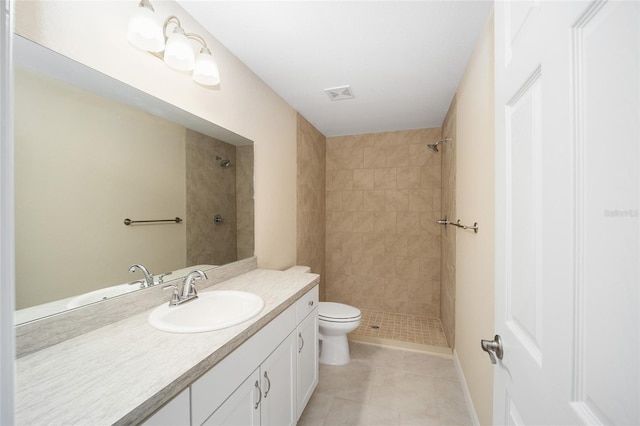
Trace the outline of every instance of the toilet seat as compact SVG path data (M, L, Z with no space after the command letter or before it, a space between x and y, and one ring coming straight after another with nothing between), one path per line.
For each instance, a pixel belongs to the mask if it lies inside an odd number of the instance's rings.
M360 310L352 306L340 303L330 302L321 302L319 308L319 320L328 322L339 323L346 323L360 321L361 317L361 313Z

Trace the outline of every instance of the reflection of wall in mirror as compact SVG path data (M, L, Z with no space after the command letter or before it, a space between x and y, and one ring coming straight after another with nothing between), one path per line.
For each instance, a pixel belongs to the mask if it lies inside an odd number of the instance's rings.
M16 309L22 308L137 279L127 272L132 263L144 263L153 273L185 267L185 226L177 225L126 227L123 218L143 219L185 217L184 128L148 114L63 84L51 85L50 81L29 72L15 72L16 251ZM118 167L112 163L117 157Z

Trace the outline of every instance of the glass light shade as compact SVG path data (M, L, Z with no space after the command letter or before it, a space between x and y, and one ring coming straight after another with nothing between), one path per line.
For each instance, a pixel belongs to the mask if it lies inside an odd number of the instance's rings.
M162 24L158 21L152 8L144 6L142 2L140 6L130 18L128 25L127 38L130 44L137 48L152 52L160 52L164 50L164 37Z
M164 62L170 67L179 71L189 71L193 69L195 65L195 57L193 47L181 28L177 27L172 34L167 40L164 55Z
M193 80L197 83L207 86L214 86L220 83L220 77L217 65L213 57L208 49L203 48L197 57L195 62L195 66L193 72Z

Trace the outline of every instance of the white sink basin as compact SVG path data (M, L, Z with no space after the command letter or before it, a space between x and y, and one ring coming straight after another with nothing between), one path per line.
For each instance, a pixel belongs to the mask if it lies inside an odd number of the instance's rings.
M163 331L179 333L191 333L218 330L233 326L252 318L260 313L264 306L264 301L258 296L251 293L239 291L212 291L199 294L197 299L185 303L177 306L170 306L166 303L153 310L149 316L149 323L154 327Z

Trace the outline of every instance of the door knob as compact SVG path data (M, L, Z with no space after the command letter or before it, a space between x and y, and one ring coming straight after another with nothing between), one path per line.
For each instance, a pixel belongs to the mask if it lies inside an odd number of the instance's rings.
M481 340L481 349L488 353L492 364L496 364L496 356L498 359L502 359L504 354L502 342L500 335L495 335L493 340Z

